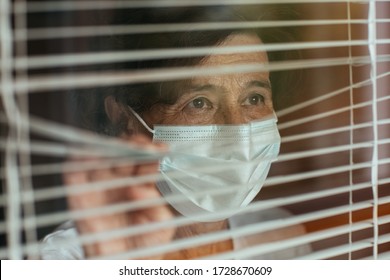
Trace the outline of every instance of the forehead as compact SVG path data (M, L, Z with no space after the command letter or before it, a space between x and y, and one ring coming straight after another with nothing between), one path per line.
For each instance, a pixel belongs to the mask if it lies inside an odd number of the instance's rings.
M205 58L200 62L200 66L210 66L225 65L234 64L257 63L267 63L268 61L267 53L263 51L258 52L240 52L229 54L210 55ZM229 36L218 45L222 47L237 46L254 46L263 44L261 40L257 35L249 33L240 33L236 34L233 34Z
M237 53L218 55L212 55L208 56L201 61L199 65L201 67L226 66L226 65L234 67L234 65L260 63L268 63L268 57L266 52L253 52L241 53ZM269 78L269 72L264 72L242 73L236 72L238 73L219 75L210 75L198 77L191 80L189 84L201 84L205 83L210 84L222 84L226 86L231 83L240 84L247 84L247 83L255 80L262 81L267 81ZM219 46L244 46L259 45L263 44L260 38L254 34L246 34L234 34L227 37Z

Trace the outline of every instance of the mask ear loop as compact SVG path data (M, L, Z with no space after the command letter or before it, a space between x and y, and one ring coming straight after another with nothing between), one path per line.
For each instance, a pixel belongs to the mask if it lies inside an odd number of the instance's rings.
M273 112L273 116L275 119L277 123L278 121L278 117L276 112L274 110Z
M129 105L128 107L131 112L138 120L150 133L154 134L156 132L148 126L144 120L140 117L138 113L136 113Z

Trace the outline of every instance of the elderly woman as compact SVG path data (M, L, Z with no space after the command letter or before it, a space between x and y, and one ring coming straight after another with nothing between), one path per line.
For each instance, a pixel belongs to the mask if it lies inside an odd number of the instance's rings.
M98 132L114 136L141 147L166 151L166 155L160 162L132 164L92 171L83 171L63 174L65 183L71 187L91 182L144 175L160 172L162 179L158 181L71 196L67 199L72 210L92 209L122 202L146 200L163 196L169 202L165 205L150 206L130 212L90 217L66 223L43 240L41 254L43 259L76 259L101 256L103 258L137 249L170 243L176 240L259 222L288 215L284 210L274 209L239 215L240 211L254 199L262 187L272 161L276 159L279 150L280 138L277 128L273 100L287 82L281 79L283 73L255 72L231 72L227 74L210 74L174 81L141 83L100 89L94 92L80 94L76 99L86 127ZM95 46L102 49L133 50L203 47L255 47L271 42L291 40L291 34L275 28L173 32L145 34L135 34L103 40ZM204 56L124 62L108 66L116 69L155 70L166 71L174 67L194 67L208 69L222 66L234 70L235 65L260 64L268 65L269 61L289 59L292 53L268 53L259 50L224 54L211 53ZM190 23L197 22L228 22L243 21L243 16L237 10L225 7L145 9L126 11L114 17L116 22L128 24ZM280 230L229 239L149 257L153 259L193 259L305 233L303 227L295 226ZM82 245L76 242L59 245L58 241L81 235L132 227L138 225L169 220L181 214L192 219L193 223L171 228L118 238L108 239ZM257 258L288 259L303 254L309 250L305 245L276 253L257 256ZM272 19L285 13L263 7L257 18ZM176 195L180 195L182 199L171 199ZM83 161L100 159L76 159Z

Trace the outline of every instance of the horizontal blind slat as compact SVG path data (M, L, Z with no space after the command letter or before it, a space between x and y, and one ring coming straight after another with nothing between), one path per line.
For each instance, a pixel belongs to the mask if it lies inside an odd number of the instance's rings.
M61 11L93 10L108 9L140 8L157 7L177 7L200 6L227 5L244 5L259 4L259 0L199 0L195 1L189 0L134 0L130 1L79 1L75 2L67 1L55 2L57 1L37 2L27 3L27 7L26 7L20 3L15 2L14 13L23 13ZM261 3L264 4L313 3L313 0L262 0ZM317 3L345 3L345 1L337 0L316 0ZM348 0L352 3L369 3L369 0ZM376 0L379 2L385 2L389 0Z

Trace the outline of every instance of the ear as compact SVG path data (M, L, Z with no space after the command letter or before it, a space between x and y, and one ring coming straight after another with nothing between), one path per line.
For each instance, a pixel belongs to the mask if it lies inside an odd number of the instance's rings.
M123 104L119 102L117 102L113 96L107 96L104 101L105 111L113 126L120 127L120 132L118 136L125 137L133 134L135 130L134 125L134 118L129 115L125 108Z
M117 102L113 96L107 96L104 101L105 109L105 111L112 124L116 125L123 121L124 116L124 110L123 105Z

